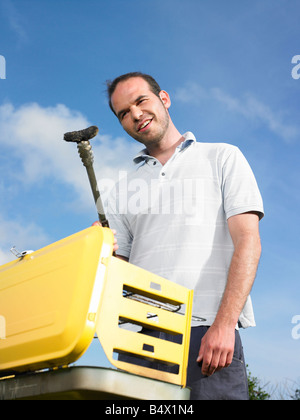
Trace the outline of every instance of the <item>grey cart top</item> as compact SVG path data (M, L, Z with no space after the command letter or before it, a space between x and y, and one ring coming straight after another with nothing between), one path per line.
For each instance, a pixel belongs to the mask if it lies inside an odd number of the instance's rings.
M176 385L135 375L125 372L108 368L90 367L76 367L64 368L56 370L20 375L10 378L0 380L0 400L16 400L23 399L36 400L40 399L45 400L125 400L129 399L138 400L188 400L190 396L190 390Z

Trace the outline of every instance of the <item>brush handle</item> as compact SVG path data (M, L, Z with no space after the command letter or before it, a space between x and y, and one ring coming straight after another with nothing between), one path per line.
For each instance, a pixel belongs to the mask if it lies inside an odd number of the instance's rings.
M104 227L109 227L109 224L105 214L97 182L95 174L93 165L94 159L92 148L89 141L82 141L77 144L78 152L84 166L85 166L88 176L93 195L97 210L100 223Z

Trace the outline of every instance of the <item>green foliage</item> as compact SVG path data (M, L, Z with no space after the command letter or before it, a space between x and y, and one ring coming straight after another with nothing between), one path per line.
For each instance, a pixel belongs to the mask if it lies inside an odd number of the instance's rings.
M271 386L268 384L262 386L259 379L253 376L252 375L248 368L246 364L247 370L249 396L250 401L251 400L296 400L300 401L300 391L299 384L293 382L293 387L287 382L275 386ZM266 387L268 387L268 389L271 393L271 395L267 392Z
M291 399L294 400L300 400L300 389L296 389L295 392L295 394L291 396Z
M248 364L247 366L248 385L249 395L249 399L252 400L269 400L271 397L262 387L258 378L257 377L253 377L251 373L248 369Z

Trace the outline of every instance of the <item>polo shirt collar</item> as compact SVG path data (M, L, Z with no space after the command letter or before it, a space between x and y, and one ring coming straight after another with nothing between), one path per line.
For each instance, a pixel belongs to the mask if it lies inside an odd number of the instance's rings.
M191 144L196 142L196 138L192 132L186 132L183 136L184 140L182 142L177 148L178 151L180 151L191 145ZM151 157L148 153L147 149L145 148L138 153L133 160L134 164L138 164L143 161L147 162Z

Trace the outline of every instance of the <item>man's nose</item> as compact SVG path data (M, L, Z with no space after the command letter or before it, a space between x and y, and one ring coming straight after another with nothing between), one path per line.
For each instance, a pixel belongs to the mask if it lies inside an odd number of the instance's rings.
M140 108L135 106L131 110L131 114L132 118L134 121L138 121L141 118L143 114L143 112Z

